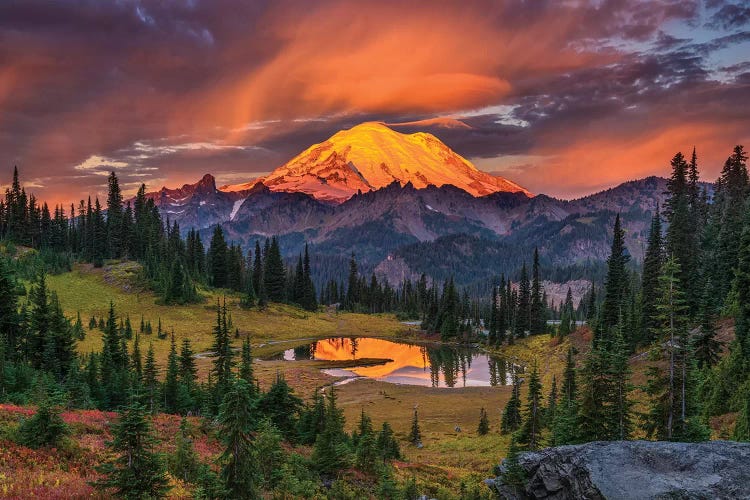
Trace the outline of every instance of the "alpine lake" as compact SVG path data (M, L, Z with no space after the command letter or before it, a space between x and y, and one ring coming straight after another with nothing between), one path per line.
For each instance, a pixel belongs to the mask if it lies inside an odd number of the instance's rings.
M476 347L435 343L412 343L405 341L367 337L338 337L309 342L282 350L263 359L270 361L283 361L292 364L299 361L315 361L326 362L322 372L337 378L335 385L342 385L365 379L394 384L449 389L473 387L491 387L512 385L513 373L523 373L523 367L504 359L488 355Z

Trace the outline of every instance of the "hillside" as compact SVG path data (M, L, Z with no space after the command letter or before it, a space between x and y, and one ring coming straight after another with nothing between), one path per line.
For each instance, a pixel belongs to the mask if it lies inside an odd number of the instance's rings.
M68 316L75 317L79 312L86 325L91 316L98 318L105 317L111 303L115 306L117 314L122 317L129 317L134 327L138 326L142 317L155 328L152 336L144 336L142 343L153 343L158 362L164 364L169 346L169 339L157 339L156 330L159 319L166 334L174 333L178 342L185 337L190 338L196 353L211 350L212 330L216 321L216 302L226 298L232 320L239 334L237 345L248 334L256 345L272 342L294 341L303 338L321 338L345 335L393 336L404 327L390 315L376 316L350 313L332 314L325 312L313 313L283 304L272 304L264 311L239 307L239 296L220 290L202 292L206 299L204 303L182 306L159 305L154 294L149 291L142 291L138 286L139 265L129 262L108 264L99 270L89 265L78 265L72 272L48 276L48 287L59 295L62 308ZM87 330L86 338L78 344L79 352L86 353L101 349L101 330Z

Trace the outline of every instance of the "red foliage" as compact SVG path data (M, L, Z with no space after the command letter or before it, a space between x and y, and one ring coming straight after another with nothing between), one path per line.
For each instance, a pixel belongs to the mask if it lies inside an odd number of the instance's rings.
M117 413L92 410L74 410L61 413L63 419L72 429L71 442L62 450L47 448L35 450L21 446L11 441L0 440L0 498L81 498L85 497L104 498L89 483L99 478L94 466L106 460L108 456L106 441L111 439L110 424L118 419ZM156 438L162 440L158 447L161 452L171 452L174 448L173 438L178 433L181 417L172 415L159 414L152 419ZM221 451L221 444L200 431L199 419L192 417L194 446L201 459L210 463ZM14 425L19 419L35 414L36 408L5 404L0 407L0 425Z

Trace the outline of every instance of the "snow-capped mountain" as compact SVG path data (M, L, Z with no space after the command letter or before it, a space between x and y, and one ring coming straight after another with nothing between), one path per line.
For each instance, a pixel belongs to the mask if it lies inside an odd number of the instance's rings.
M518 192L531 196L526 189L502 177L496 177L479 170L470 162L455 152L433 135L421 132L410 134L400 133L379 122L366 122L346 130L339 131L327 140L311 146L270 174L255 181L233 186L222 187L221 191L232 192L246 190L256 183L261 182L273 191L306 193L319 200L340 203L350 198L356 193L381 189L396 182L403 186L409 183L418 190L431 185L437 186L452 185L474 196L483 196L497 192Z
M327 265L337 269L347 264L337 261L355 253L363 269L370 269L394 281L423 272L441 280L453 275L462 280L492 272L514 272L537 246L546 261L562 266L579 266L578 273L605 261L609 251L611 227L616 213L622 214L628 248L635 259L642 258L649 222L657 202L663 202L667 181L655 177L630 182L577 200L565 201L542 195L533 196L517 184L480 171L433 136L425 133L401 134L380 123L365 123L333 135L330 139L310 147L266 177L242 184L217 188L214 177L207 174L199 182L174 189L163 188L148 195L155 200L164 218L179 223L183 232L195 227L208 242L214 224L221 224L228 239L248 250L260 239L279 235L284 254L295 255L307 241L314 246L319 259L332 259Z

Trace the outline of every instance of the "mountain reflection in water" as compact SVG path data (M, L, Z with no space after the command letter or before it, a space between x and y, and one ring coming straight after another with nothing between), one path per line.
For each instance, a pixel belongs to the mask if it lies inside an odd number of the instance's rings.
M346 368L345 372L341 370L331 370L332 374L341 375L347 372L352 376L369 378L381 381L401 384L452 388L459 387L511 385L513 370L522 371L520 367L500 358L490 357L474 348L439 345L417 345L372 338L332 338L297 347L286 351L280 356L289 361L300 360L314 360L343 361L373 358L393 360L381 365Z

